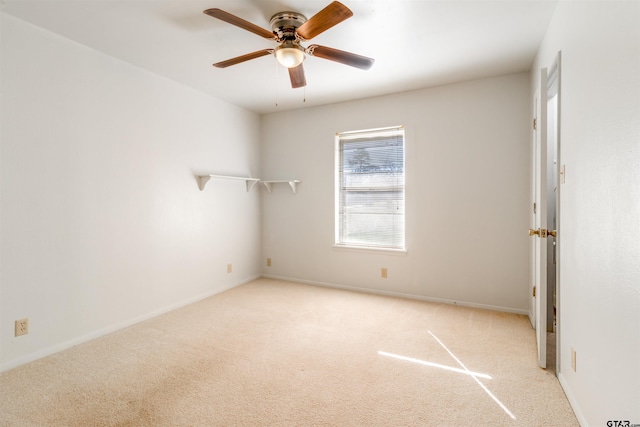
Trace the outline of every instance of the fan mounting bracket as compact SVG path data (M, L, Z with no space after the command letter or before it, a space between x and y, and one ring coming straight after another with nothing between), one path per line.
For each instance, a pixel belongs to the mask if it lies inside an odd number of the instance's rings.
M270 24L274 34L275 34L278 42L289 40L295 40L300 39L295 30L307 21L307 18L302 14L295 12L286 11L284 12L280 12L273 15L270 20Z

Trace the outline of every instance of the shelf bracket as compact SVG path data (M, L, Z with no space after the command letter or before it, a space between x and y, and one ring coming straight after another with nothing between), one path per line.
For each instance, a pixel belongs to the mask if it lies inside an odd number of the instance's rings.
M253 187L256 183L260 181L258 178L253 178L233 176L219 175L199 175L197 176L199 191L203 191L205 187L207 182L212 178L225 179L244 180L246 185L246 191L249 192Z
M211 177L208 175L204 175L206 176L197 176L199 190L202 191L203 191L207 182L209 181Z
M288 183L292 190L293 194L296 194L297 190L297 184L301 182L300 180L268 180L266 181L261 181L269 193L271 193L272 189L272 184L283 183Z

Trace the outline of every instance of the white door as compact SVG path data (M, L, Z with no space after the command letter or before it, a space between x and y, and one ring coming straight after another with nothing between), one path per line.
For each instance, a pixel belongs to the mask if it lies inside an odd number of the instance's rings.
M531 184L530 193L531 197L529 226L531 230L535 230L537 207L536 201L537 177L537 149L538 145L537 140L537 122L538 102L539 92L535 93L533 107L532 111L534 116L532 126L531 161L531 166L530 170L531 176ZM529 267L529 308L528 312L530 321L533 328L536 329L536 302L535 293L537 273L536 255L536 240L531 238L529 244L530 249L529 253L530 257Z
M546 239L547 227L547 113L547 68L541 70L540 84L536 93L535 102L536 109L534 123L535 132L534 143L535 147L534 154L534 188L535 206L534 223L529 235L536 241L532 245L534 265L533 272L535 277L533 295L535 299L535 309L534 313L539 366L546 369L547 301L547 243Z

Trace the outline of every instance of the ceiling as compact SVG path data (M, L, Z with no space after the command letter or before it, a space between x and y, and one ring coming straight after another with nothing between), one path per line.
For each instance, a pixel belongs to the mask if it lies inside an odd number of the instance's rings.
M370 70L366 71L308 55L304 63L307 84L305 88L291 89L287 70L277 65L274 56L266 56L223 69L211 67L213 63L262 49L277 47L276 43L202 13L204 9L219 8L269 30L269 18L279 11L297 11L309 18L329 4L330 0L4 0L4 12L102 52L260 114L338 102L529 70L558 1L501 0L497 1L475 0L341 0L354 13L352 17L316 37L310 42L374 58L376 62Z

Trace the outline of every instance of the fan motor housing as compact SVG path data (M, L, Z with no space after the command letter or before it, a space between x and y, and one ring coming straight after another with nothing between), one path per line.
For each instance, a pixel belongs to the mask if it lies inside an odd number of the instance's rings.
M296 29L307 21L306 17L299 13L286 11L277 13L271 17L270 24L279 41L290 40L296 40Z

